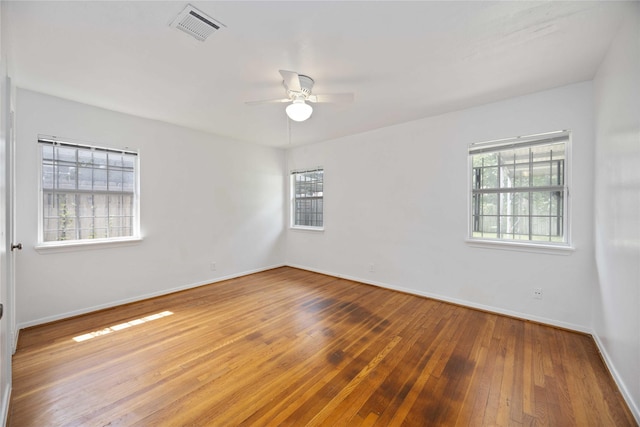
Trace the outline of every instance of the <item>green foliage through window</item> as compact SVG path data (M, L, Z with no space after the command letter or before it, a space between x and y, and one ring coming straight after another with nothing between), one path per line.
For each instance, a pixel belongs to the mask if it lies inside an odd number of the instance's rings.
M565 174L568 133L564 132L559 135L555 133L542 136L538 138L526 138L501 144L472 144L469 151L471 162L471 238L556 243L567 243L566 222L566 205L567 189L565 181Z

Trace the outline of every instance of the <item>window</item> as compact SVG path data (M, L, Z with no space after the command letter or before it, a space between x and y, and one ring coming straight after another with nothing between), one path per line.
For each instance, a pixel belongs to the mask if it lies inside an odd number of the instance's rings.
M137 153L132 151L108 149L61 141L51 138L39 137L41 156L41 183L40 242L45 243L73 241L85 241L101 239L114 240L122 240L138 236Z
M317 167L317 169L301 171L295 171L291 173L292 213L292 227L311 228L323 229L323 169Z
M567 209L568 189L566 181L567 155L569 144L569 132L563 131L495 142L471 144L469 148L471 184L470 238L518 242L541 243L559 245L569 245Z

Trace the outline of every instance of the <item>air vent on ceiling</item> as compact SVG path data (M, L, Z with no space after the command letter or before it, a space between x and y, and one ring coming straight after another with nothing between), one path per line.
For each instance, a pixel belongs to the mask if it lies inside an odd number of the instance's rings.
M170 26L178 29L192 36L200 41L204 41L205 39L216 31L226 26L220 22L208 16L197 9L190 5L187 5L185 9L181 12L171 24Z

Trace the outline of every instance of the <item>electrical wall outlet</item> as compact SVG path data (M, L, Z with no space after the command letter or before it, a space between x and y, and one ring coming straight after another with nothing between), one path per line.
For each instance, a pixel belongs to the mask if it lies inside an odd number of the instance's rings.
M215 262L211 262L210 267L211 271L216 271L216 264Z
M534 288L533 293L534 298L537 299L542 299L542 288Z
M375 272L375 264L373 263L369 263L369 272Z

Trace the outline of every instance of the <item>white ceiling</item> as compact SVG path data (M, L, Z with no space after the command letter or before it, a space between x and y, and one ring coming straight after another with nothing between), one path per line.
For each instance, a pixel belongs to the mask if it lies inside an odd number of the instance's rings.
M326 140L572 83L592 79L630 3L618 2L406 2L356 1L352 2L192 1L194 6L228 26L202 43L168 25L186 5L186 1L69 1L3 1L3 30L7 30L9 68L16 86L93 105L270 146L287 146ZM279 69L291 70L311 76L315 81L314 93L355 92L355 102L347 105L316 104L311 120L291 124L290 139L283 104L246 106L245 101L284 97Z

